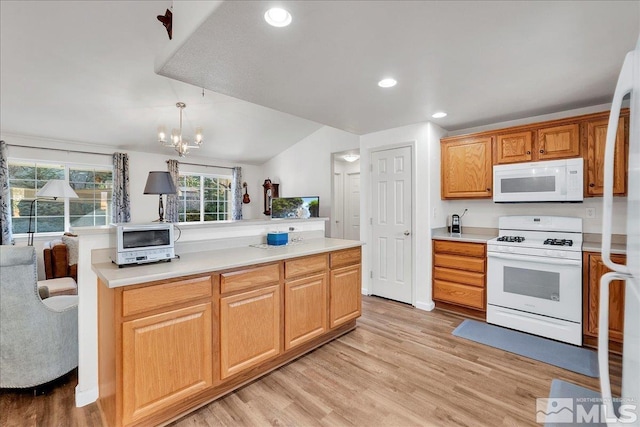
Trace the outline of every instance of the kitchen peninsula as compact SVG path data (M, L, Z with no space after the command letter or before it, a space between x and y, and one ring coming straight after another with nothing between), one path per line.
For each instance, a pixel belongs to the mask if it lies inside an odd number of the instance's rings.
M219 397L355 328L361 309L361 242L326 238L311 230L303 239L287 246L263 248L244 244L256 239L256 235L237 240L242 246L202 250L207 241L184 243L180 259L165 263L119 268L108 262L94 262L92 268L98 279L98 314L99 402L106 423L113 426L156 425L171 421Z

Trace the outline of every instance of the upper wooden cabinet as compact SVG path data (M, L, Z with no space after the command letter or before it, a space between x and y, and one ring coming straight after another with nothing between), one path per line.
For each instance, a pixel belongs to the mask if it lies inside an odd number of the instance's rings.
M552 160L581 157L585 158L584 183L584 197L601 196L603 192L603 163L609 112L603 112L488 131L445 138L441 139L441 199L450 199L490 198L492 194L492 165ZM626 195L626 179L628 148L629 120L629 109L622 109L617 132L615 152L614 179L614 195Z
M580 128L578 123L571 123L555 126L547 126L524 131L520 130L497 135L494 150L495 164L502 164L571 158L580 156L580 143L579 132Z
M443 139L441 143L441 199L472 198L492 198L492 145L493 137L484 137L457 139Z
M537 131L537 138L536 155L535 159L540 160L550 160L577 157L580 155L579 123L571 123L563 125L539 128Z
M585 196L600 196L603 194L604 182L604 151L605 147L608 122L608 117L587 121L585 127L586 138L585 171ZM616 195L622 195L626 194L626 182L628 139L628 112L620 117L616 137L614 160L613 193Z
M499 164L503 164L521 162L527 162L533 160L532 145L533 139L531 131L525 131L499 135L496 136L495 153L495 163Z

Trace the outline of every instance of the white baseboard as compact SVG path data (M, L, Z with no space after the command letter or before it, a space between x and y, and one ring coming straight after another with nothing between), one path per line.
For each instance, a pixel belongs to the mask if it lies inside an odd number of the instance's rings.
M370 295L370 294L367 288L362 288L361 291L362 295L368 295L366 296Z
M433 301L427 302L422 302L416 301L415 307L418 309L426 311L431 311L435 308L435 304Z
M80 390L76 385L75 392L75 397L76 407L82 407L88 405L97 401L99 396L99 391L97 387L92 388L87 390Z

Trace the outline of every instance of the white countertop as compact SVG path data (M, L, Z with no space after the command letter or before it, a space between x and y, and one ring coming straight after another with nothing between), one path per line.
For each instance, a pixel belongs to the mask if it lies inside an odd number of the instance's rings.
M442 228L432 229L432 239L437 240L446 240L467 242L478 243L485 243L489 240L493 238L497 237L497 233L492 229L487 229L486 233L472 233L464 232L458 235L453 235L446 231L446 227Z
M297 244L273 247L265 249L248 246L180 254L181 258L166 262L129 266L121 268L112 263L105 262L93 264L92 268L98 277L110 288L118 287L160 280L165 280L188 275L207 273L250 265L258 264L361 246L362 242L358 241L327 238L318 238L305 240Z

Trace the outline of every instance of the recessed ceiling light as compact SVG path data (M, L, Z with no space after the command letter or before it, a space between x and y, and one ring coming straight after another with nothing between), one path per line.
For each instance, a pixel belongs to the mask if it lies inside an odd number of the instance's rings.
M378 82L378 86L384 88L389 88L394 86L398 83L397 82L395 79L391 78L386 78L384 79L383 79Z
M443 118L447 116L447 113L443 112L437 112L433 114L432 117L437 119L438 118Z
M264 18L266 22L273 26L278 27L284 27L288 25L292 22L292 17L290 13L286 10L281 8L271 8L265 13Z

